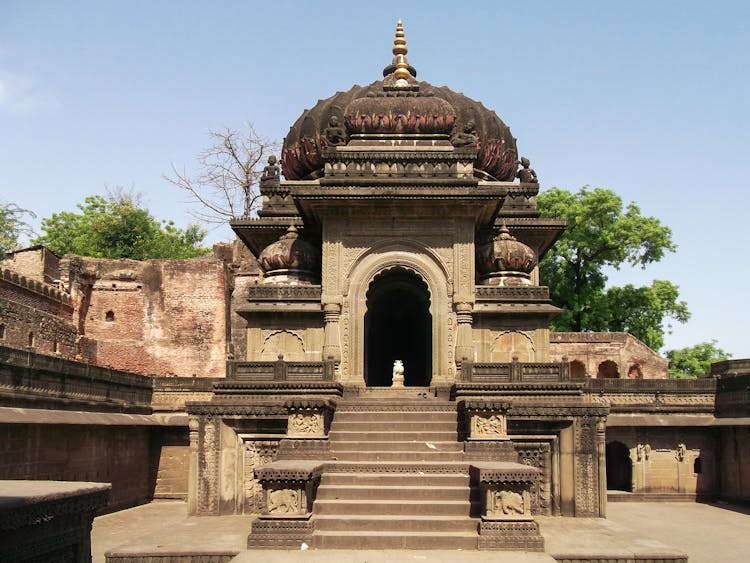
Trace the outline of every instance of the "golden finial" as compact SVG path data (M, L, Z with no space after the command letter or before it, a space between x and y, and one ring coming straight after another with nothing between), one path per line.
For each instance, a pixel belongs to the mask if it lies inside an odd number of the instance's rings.
M411 76L408 67L408 62L406 56L408 51L402 21L398 19L396 30L393 49L394 61L396 68L394 75L397 80L401 79L408 80Z

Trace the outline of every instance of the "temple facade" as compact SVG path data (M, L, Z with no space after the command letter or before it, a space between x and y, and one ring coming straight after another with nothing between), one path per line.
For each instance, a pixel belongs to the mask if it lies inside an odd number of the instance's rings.
M232 220L236 243L216 246L212 257L190 260L109 260L57 255L40 246L11 253L0 265L0 432L7 447L0 462L0 478L112 482L109 511L160 498L185 498L191 515L247 514L249 548L418 548L543 550L538 516L606 517L607 500L685 500L721 498L745 503L750 498L748 389L750 360L715 363L711 376L695 380L668 380L666 360L626 333L550 333L550 321L558 312L539 276L538 263L565 229L565 221L541 217L536 205L540 182L507 126L494 112L464 95L417 80L399 22L389 63L378 81L339 92L304 111L286 136L280 158L270 157L259 185L263 203L256 217Z

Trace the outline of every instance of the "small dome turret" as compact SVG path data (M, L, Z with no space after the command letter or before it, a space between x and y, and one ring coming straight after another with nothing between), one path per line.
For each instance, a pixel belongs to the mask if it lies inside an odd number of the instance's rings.
M263 284L287 284L292 285L317 283L319 276L319 254L313 245L299 238L296 228L292 224L283 236L277 241L267 246L259 255L258 262L264 273Z
M537 264L537 258L534 250L511 235L506 225L503 224L498 235L492 241L477 247L476 264L480 279L485 285L527 285L531 284L530 276Z

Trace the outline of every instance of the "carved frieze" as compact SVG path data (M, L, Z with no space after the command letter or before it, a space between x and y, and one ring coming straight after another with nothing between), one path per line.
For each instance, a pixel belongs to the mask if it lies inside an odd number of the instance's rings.
M297 438L304 437L324 437L325 431L323 417L322 413L304 413L298 412L289 415L287 432L288 436Z
M508 440L507 427L507 420L505 414L490 414L488 415L475 415L471 416L470 439L479 440Z

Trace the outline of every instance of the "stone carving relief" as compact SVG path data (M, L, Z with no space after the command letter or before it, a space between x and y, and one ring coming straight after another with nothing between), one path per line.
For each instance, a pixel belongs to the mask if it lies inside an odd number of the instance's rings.
M493 414L488 416L480 415L473 415L471 419L471 428L470 437L476 439L508 439L507 428L507 420L505 416Z
M598 516L598 473L597 469L598 461L596 446L596 418L585 416L577 420L575 426L575 449L576 453L575 462L575 492L576 514L583 516Z
M531 500L531 512L546 515L552 514L552 497L551 444L547 442L534 443L516 444L516 448L519 463L535 467L541 471L541 478L532 489Z
M277 489L275 490L269 490L267 496L267 510L268 514L278 515L287 514L299 514L305 512L302 509L302 496L301 491L290 489Z
M324 427L322 415L314 413L310 414L296 413L290 415L288 419L288 434L291 436L324 436Z
M524 503L522 495L516 492L503 490L495 493L496 496L495 505L499 511L506 515L511 514L525 514Z
M484 517L490 519L517 519L520 517L527 518L531 517L530 500L528 491L523 489L512 490L507 484L501 489L488 489Z
M279 441L262 441L250 440L244 442L244 513L260 514L264 506L263 491L261 484L255 477L254 469L258 467L273 461L276 455L278 448Z

